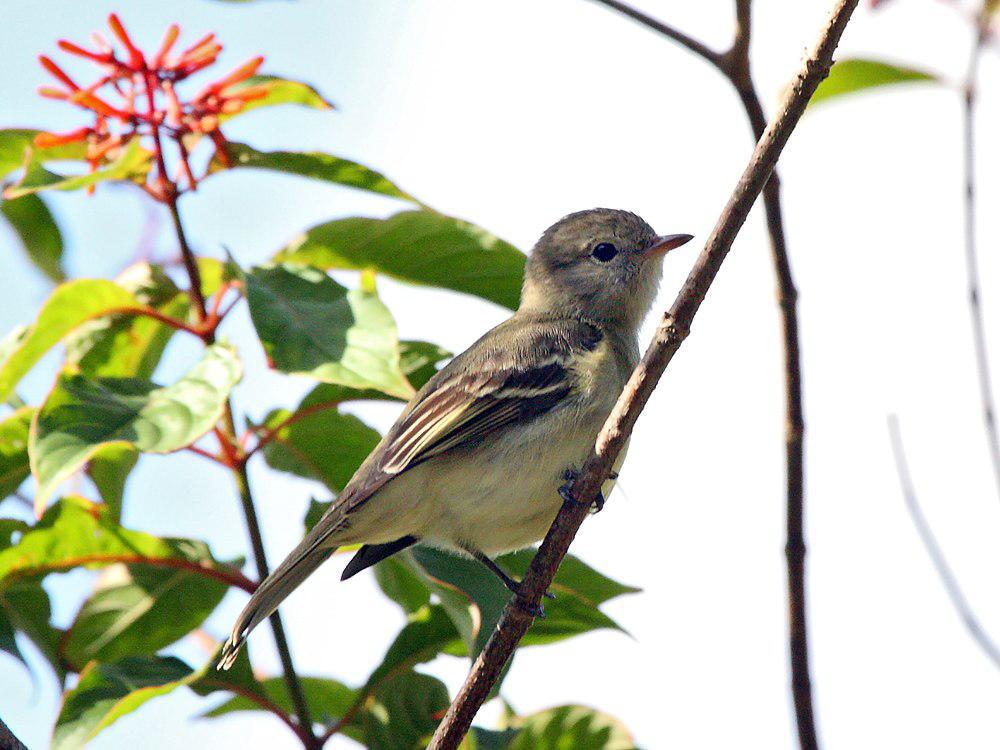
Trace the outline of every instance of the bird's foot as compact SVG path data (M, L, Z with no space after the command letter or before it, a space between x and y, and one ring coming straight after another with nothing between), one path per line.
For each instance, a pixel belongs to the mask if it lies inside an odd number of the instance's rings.
M573 497L573 486L575 482L579 477L580 471L574 467L569 467L564 471L563 476L564 483L560 486L558 491L561 498L567 503L576 506L581 504ZM606 501L602 491L599 490L596 497L591 506L593 513L597 513L603 510ZM617 472L612 472L608 479L617 479Z
M535 618L542 619L546 619L546 614L544 608L541 603L533 604L519 593L514 595L517 606L530 615ZM551 597L548 591L545 595Z

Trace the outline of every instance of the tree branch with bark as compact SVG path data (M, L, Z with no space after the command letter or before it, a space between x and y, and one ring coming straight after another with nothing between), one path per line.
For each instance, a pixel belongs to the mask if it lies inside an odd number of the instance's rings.
M805 432L797 309L798 292L794 280L785 236L780 183L777 172L773 171L763 191L763 201L775 276L784 352L786 488L786 536L787 584L789 604L789 622L788 635L792 695L801 750L815 750L818 746L813 705L809 661L807 614L805 519L804 442ZM594 0L600 4L612 9L673 40L711 64L728 80L738 95L755 138L761 139L767 125L767 118L751 74L752 0L735 0L736 25L733 42L727 52L716 52L685 34L617 0Z
M561 562L633 428L638 417L671 359L687 336L695 316L749 212L770 177L779 156L815 90L828 73L834 51L859 0L838 0L828 21L756 147L747 166L693 268L669 311L664 315L651 344L627 384L571 490L571 495L560 511L522 581L522 592L508 603L493 634L474 663L468 676L439 726L429 746L432 750L451 750L459 745L511 656L534 619L534 615Z

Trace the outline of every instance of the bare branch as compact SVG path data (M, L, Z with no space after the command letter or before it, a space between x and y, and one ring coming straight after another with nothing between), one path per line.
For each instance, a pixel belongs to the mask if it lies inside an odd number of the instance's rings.
M593 0L598 3L612 9L669 38L680 44L724 73L725 55L710 48L698 40L686 34L663 22L653 18L631 6L618 0Z
M459 744L521 638L535 618L533 614L604 481L609 477L613 464L663 372L685 338L693 320L751 208L771 174L779 156L817 86L828 74L834 51L859 0L838 0L826 26L785 96L776 115L756 147L749 162L719 220L670 310L666 313L649 348L630 379L599 436L596 444L572 489L572 502L565 502L522 581L522 594L509 601L491 638L474 663L466 681L439 726L429 746L430 750L453 750Z
M995 401L992 390L992 383L982 306L982 294L977 253L976 228L976 186L975 157L976 146L975 117L979 64L982 52L989 35L989 16L984 10L977 19L975 37L970 55L964 86L963 135L965 249L968 295L981 405L996 489L1000 498L1000 437L997 430Z
M777 287L777 299L782 326L785 383L786 533L787 586L789 597L789 657L791 677L791 690L801 750L816 750L818 742L813 705L809 662L805 565L806 553L805 534L804 425L797 302L798 297L786 244L779 177L775 170L764 188L763 199ZM729 51L710 60L729 81L739 96L755 138L760 139L767 127L767 119L751 74L752 0L735 0L735 27L734 40ZM620 3L607 4L657 31L664 24Z
M963 592L920 506L910 473L897 417L891 414L888 418L888 427L893 454L905 504L927 552L952 604L972 638L996 667L1000 668L1000 649L992 640L979 621Z

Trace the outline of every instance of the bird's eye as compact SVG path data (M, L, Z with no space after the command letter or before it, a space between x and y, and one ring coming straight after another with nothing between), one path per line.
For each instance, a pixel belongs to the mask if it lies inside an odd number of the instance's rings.
M595 246L592 252L592 256L597 260L601 262L607 262L614 258L618 254L618 250L613 244L604 242Z

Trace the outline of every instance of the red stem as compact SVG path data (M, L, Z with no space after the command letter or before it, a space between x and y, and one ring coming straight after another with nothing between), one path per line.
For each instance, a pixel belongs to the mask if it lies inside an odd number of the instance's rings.
M280 431L292 424L319 412L335 408L341 404L340 400L315 404L295 412L287 418L273 427L265 430L259 437L257 444L244 455L245 461L276 438ZM246 440L253 430L248 430L241 438L241 443L245 444Z

